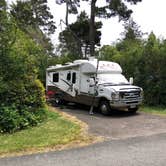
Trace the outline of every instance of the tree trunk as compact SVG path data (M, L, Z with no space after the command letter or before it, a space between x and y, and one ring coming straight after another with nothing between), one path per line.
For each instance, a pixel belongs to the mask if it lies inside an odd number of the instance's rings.
M67 28L68 26L68 21L69 9L69 4L68 0L66 0L66 14L65 21Z
M94 56L95 52L95 11L96 1L98 0L91 0L91 9L90 24L90 30L89 34L90 48L90 56Z

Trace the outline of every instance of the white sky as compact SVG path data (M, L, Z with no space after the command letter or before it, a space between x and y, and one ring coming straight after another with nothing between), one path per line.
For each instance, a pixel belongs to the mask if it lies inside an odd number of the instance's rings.
M142 2L137 4L138 5L132 5L131 7L133 11L133 12L132 16L135 22L140 26L140 30L145 33L145 32L150 33L152 30L156 35L157 37L161 37L166 38L166 24L165 20L166 12L166 1L164 0L142 0ZM116 42L117 39L121 38L120 33L123 32L123 28L122 23L119 23L117 18L110 18L112 19L104 20L103 18L102 38L101 43L102 45L109 44ZM58 37L58 34L61 29L60 23L60 19L64 20L65 18L65 7L63 6L57 5L55 4L55 0L48 0L49 6L53 15L56 23L57 29L55 34L53 37L53 41L56 45ZM88 12L89 12L90 8L86 1L85 3L84 3L80 6L84 6L82 8ZM71 14L69 17L69 23L75 21L75 17ZM102 0L98 0L98 4L102 5L103 1ZM14 1L16 0L8 0L8 2ZM62 25L62 28L65 28L65 25Z

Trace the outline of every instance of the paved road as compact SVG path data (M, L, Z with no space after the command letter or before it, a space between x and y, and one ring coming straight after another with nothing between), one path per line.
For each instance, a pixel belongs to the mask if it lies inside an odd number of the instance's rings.
M156 116L140 112L136 114L130 114L126 112L124 112L116 113L111 116L104 116L99 113L95 112L96 113L92 116L88 115L88 112L89 108L87 107L82 108L82 106L71 106L73 105L66 107L63 109L61 109L61 111L66 112L77 117L79 119L83 121L89 125L89 129L90 133L97 135L103 136L109 139L121 139L142 136L146 136L155 134L166 133L166 118L164 117Z
M123 140L111 140L99 144L95 144L87 147L62 151L58 152L53 152L35 155L25 156L21 157L11 158L0 159L0 166L166 166L166 134L160 134L158 135L148 136L144 137L130 138Z
M40 154L18 157L0 159L0 166L166 166L166 118L140 113L134 115L126 113L115 114L112 116L103 116L96 112L93 116L88 116L88 111L85 107L84 109L76 107L71 106L60 110L68 113L73 115L85 122L89 125L89 130L92 134L103 136L107 138L106 142L96 144L86 147L80 148Z

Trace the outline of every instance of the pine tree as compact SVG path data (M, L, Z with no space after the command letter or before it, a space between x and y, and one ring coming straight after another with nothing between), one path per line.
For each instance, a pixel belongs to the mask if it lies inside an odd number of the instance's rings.
M80 1L81 0L56 0L56 3L60 5L63 4L67 5L66 6L66 10L65 23L68 27L69 24L68 21L69 14L73 13L71 14L77 14L78 12L77 8L80 7L80 3L79 5Z
M89 18L85 11L84 11L80 13L80 14L77 18L76 22L71 24L62 32L61 32L59 37L61 42L61 47L65 48L66 49L72 54L76 55L77 53L76 58L86 58L89 53L90 42L89 41L89 27L90 29L89 22ZM101 33L100 28L102 27L102 23L100 22L95 22L95 34L96 32L95 40L95 44L99 46L100 46Z
M128 9L127 5L122 1L124 0L105 0L106 4L106 5L102 7L98 7L96 6L97 0L92 0L90 1L91 6L91 10L90 25L90 35L89 33L90 41L90 48L91 56L94 56L95 50L95 41L94 43L95 37L95 33L94 29L95 27L94 25L95 21L95 17L109 18L117 16L119 17L119 21L123 20L127 20L129 19L131 14L132 14L132 10ZM143 0L125 0L128 2L135 5L137 2L141 2Z

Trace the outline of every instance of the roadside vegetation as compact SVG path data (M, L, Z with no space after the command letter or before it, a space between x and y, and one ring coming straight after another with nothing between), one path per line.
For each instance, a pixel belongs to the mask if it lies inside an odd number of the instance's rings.
M68 145L76 144L79 145L80 143L85 144L89 143L87 142L92 142L93 139L91 137L87 136L85 130L83 134L83 129L79 123L81 122L72 121L74 120L69 120L63 116L62 116L57 112L53 109L49 107L50 111L46 111L47 117L47 118L44 123L40 123L37 127L29 128L25 130L20 131L13 134L0 134L0 157L4 157L3 156L15 154L15 155L20 154L28 154L36 152L39 152L44 150L59 149L63 148L63 146Z
M145 106L143 107L139 110L146 113L150 113L155 115L166 116L166 107L160 107L162 106L158 107L153 107Z

